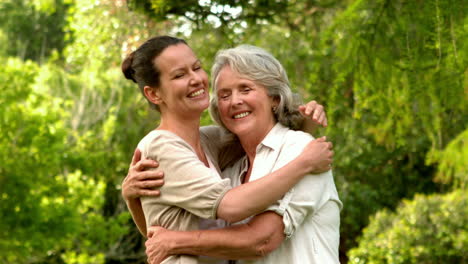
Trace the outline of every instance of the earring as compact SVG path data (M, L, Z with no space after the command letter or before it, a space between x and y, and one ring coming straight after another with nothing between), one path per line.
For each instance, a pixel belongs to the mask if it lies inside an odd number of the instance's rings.
M272 109L275 114L277 110L277 106L273 106Z

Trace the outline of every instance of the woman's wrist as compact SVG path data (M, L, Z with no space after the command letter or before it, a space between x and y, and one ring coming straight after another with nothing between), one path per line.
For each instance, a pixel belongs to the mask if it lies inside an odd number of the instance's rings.
M304 176L312 171L314 171L316 168L315 163L312 162L312 163L305 157L303 157L302 155L300 156L291 162L297 163L296 164L295 166L297 169L299 175Z
M140 202L140 201L139 197L124 197L126 196L123 197L125 201L128 204L126 205L133 204L139 204Z
M197 245L198 241L199 231L195 231L181 232L175 231L165 230L163 236L162 234L161 240L166 246L166 251L168 256L172 255L183 254L198 254L197 250Z

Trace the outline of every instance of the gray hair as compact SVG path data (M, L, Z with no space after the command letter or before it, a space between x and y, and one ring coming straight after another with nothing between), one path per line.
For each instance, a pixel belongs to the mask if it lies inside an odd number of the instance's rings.
M221 50L217 54L212 69L212 83L211 87L216 90L215 85L219 74L223 67L229 65L232 70L236 72L244 78L251 80L265 87L267 90L268 95L278 100L279 104L274 113L276 120L282 124L292 129L299 129L302 125L304 119L297 109L301 103L300 98L292 93L286 72L280 62L269 53L261 48L249 45L241 45L234 48ZM214 92L210 104L210 112L212 119L220 125L225 127L220 118L217 104L218 100L216 91Z

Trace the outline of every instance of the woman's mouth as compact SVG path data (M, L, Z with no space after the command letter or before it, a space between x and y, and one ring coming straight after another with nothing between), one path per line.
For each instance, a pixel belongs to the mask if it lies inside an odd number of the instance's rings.
M251 112L245 111L247 112L244 112L237 114L233 116L233 119L238 119L243 118L249 115L250 115Z
M193 92L188 95L189 98L193 98L201 95L205 93L205 90L204 89L200 89L200 90Z

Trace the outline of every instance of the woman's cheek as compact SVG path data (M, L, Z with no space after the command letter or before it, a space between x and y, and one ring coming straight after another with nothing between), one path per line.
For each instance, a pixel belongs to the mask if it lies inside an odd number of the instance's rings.
M226 105L227 104L223 103L222 99L218 99L218 103L217 105L219 113L222 119L225 116L226 112Z

